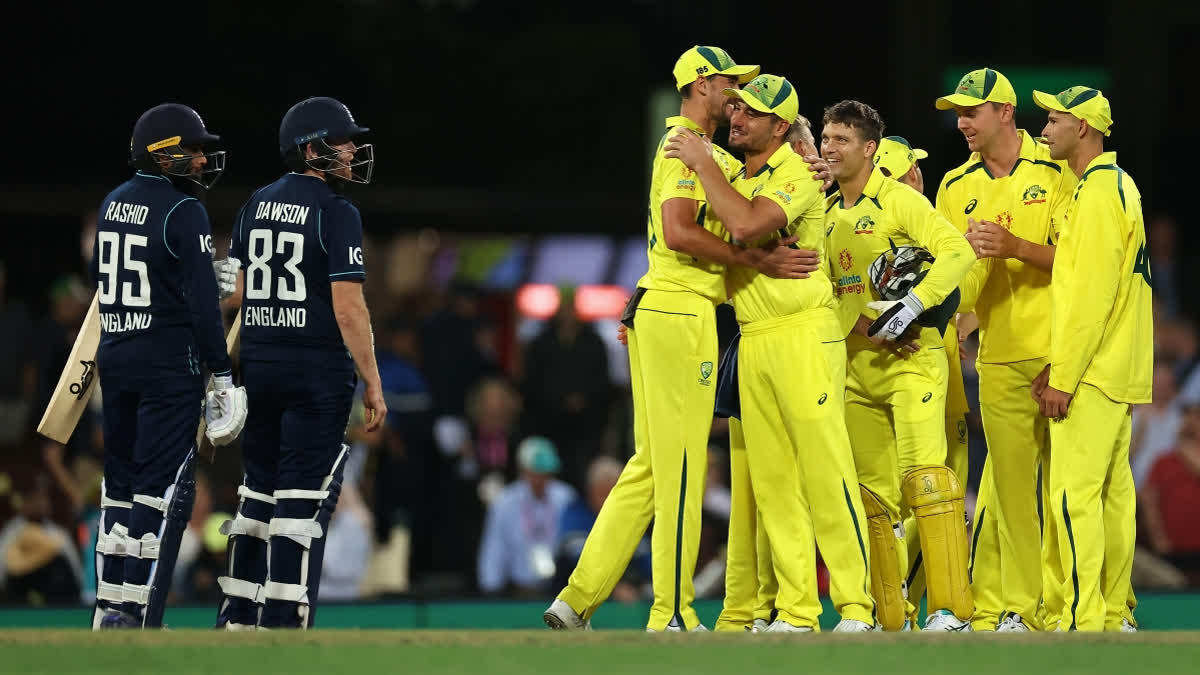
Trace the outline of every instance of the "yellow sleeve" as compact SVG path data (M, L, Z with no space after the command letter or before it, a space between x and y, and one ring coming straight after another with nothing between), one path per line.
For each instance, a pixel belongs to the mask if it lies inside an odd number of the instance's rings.
M959 285L960 299L958 313L969 313L975 311L975 305L987 281L990 272L991 258L975 259L973 248L968 259L974 260L966 276L962 278ZM965 234L965 226L959 228L956 224L950 205L945 180L939 188L936 200L936 210L961 234ZM964 237L963 242L970 248Z
M800 160L789 162L775 172L762 190L754 198L765 198L779 205L783 210L789 224L794 222L808 211L816 203L823 203L824 196L820 189L821 184L811 178L804 162ZM798 175L797 168L801 168L805 175Z
M1061 391L1073 394L1097 351L1116 298L1121 277L1127 270L1122 269L1125 256L1123 227L1124 213L1111 176L1096 176L1078 193L1071 219L1063 230L1056 254L1052 275L1051 373L1049 385Z
M925 308L935 307L948 297L972 268L975 258L973 250L967 241L942 214L931 205L928 200L914 191L897 191L892 199L897 199L902 210L901 219L910 238L929 251L936 259L925 278L913 289L913 293Z
M694 172L686 167L681 160L673 158L661 158L659 181L659 187L661 202L674 198L684 198L704 202L706 198L703 187Z

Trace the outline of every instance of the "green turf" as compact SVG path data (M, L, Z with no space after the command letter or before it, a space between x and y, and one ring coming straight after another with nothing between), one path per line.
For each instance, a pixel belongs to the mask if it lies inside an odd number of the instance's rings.
M1143 632L1138 634L929 635L912 634L755 636L719 634L661 635L615 631L586 634L565 634L542 631L375 631L329 630L300 633L229 634L212 631L174 631L158 633L95 633L79 630L0 630L0 671L7 673L255 673L346 675L393 673L608 675L649 675L717 673L884 674L898 673L986 675L992 673L1170 674L1200 671L1200 634L1191 632Z

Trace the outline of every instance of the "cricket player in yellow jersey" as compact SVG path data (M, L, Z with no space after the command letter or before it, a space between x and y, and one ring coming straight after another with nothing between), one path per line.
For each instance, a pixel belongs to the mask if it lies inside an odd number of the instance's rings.
M973 607L967 575L968 544L964 524L964 491L960 479L946 467L945 409L948 363L941 332L958 303L956 289L975 261L970 245L926 199L910 187L890 179L872 162L884 125L876 110L860 102L847 100L825 109L820 146L840 189L826 200L826 259L834 266L842 331L847 335L846 419L869 523L872 583L879 621L887 630L901 630L912 609L906 602L902 575L908 572L906 537L920 537L929 580L930 610L925 630L968 631ZM905 533L902 512L910 510L916 518L916 531ZM932 254L932 265L922 270L920 264ZM903 288L896 283L911 273ZM906 258L916 264L906 268Z
M1153 332L1151 275L1142 213L1141 194L1132 177L1118 166L1116 153L1103 151L1112 123L1110 104L1099 90L1077 85L1055 95L1034 91L1034 103L1050 112L1043 135L1054 159L1065 160L1079 180L1061 223L1053 271L1048 382L1035 389L1042 414L1049 419L1052 448L1049 506L1059 531L1060 559L1047 562L1059 565L1043 578L1046 585L1064 580L1063 593L1053 595L1063 606L1047 608L1050 616L1058 617L1057 630L1132 631L1136 625L1128 602L1135 538L1135 488L1129 461L1131 405L1151 402L1154 339Z
M836 314L830 281L822 269L805 280L775 280L743 267L730 267L725 274L741 331L736 369L746 456L753 495L768 538L778 583L775 605L777 617L766 632L807 632L817 630L821 607L816 586L814 536L830 571L832 600L842 618L835 632L863 632L875 629L874 604L870 595L864 518L844 416L845 349ZM735 241L757 244L797 235L801 247L819 247L823 239L821 189L810 178L807 164L784 140L799 111L798 95L786 78L763 74L740 89L726 89L725 94L735 99L730 128L730 146L745 153L745 167L729 185L701 138L684 130L669 140L667 157L677 157L697 173L711 205Z
M732 345L721 361L717 395L717 416L729 417L730 451L730 483L731 495L729 535L726 546L726 583L722 611L715 625L717 631L740 631L765 632L774 617L778 582L774 571L769 541L754 498L746 458L746 444L736 403L737 377L726 379L725 370L736 369L737 349ZM810 122L804 115L797 115L784 139L794 152L812 163L819 158ZM723 387L728 387L734 404L722 401ZM800 522L799 526L811 531L810 524Z
M943 338L948 368L948 377L945 409L947 450L945 463L965 487L968 479L969 463L966 415L969 411L962 375L956 319L951 319L947 325ZM918 192L924 194L924 179L918 161L928 157L927 151L912 147L908 140L901 136L889 136L882 138L873 158L874 163L886 175L908 185ZM914 626L916 622L915 610L925 593L926 587L919 537L906 537L908 544L908 571L906 579L909 600L915 611L910 617ZM912 532L916 524L910 513L905 519L905 532Z
M973 524L970 572L976 605L973 626L976 630L1022 631L1041 628L1038 613L1042 589L1040 572L1042 550L1050 555L1057 545L1052 536L1043 543L1038 514L1038 467L1049 459L1048 429L1024 383L1045 368L1049 354L1049 283L1055 248L1050 244L1053 213L1064 208L1076 178L1026 131L1015 128L1016 94L1005 76L987 67L964 75L953 93L936 100L938 110L953 110L972 154L966 162L945 174L937 194L937 209L971 240L979 260L963 283L959 312L975 312L979 320L980 349L977 361L980 403L988 449Z
M647 231L649 268L625 311L635 413L635 452L603 506L566 588L542 615L551 629L585 630L594 611L606 599L626 567L652 517L653 585L655 595L647 630L694 630L702 627L693 607L693 574L699 541L707 443L713 412L717 350L715 304L725 301L724 272L727 265L747 265L779 276L804 277L818 254L776 246L770 249L744 249L731 244L707 202L703 186L680 161L663 157L660 144L652 170ZM680 55L673 73L682 98L679 116L666 119L667 132L686 128L709 138L726 114L725 89L738 86L758 73L759 67L738 65L720 48L697 46ZM729 181L742 165L721 148L712 154Z

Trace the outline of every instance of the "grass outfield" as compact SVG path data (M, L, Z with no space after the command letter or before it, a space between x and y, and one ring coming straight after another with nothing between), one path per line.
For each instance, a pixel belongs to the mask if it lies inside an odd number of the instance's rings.
M540 631L382 631L326 630L303 633L241 634L186 630L151 633L94 633L83 630L0 630L0 673L255 673L346 675L394 673L601 675L739 673L849 674L934 673L982 675L992 673L1168 674L1200 672L1200 633L1162 631L1135 634L925 635L918 634L816 635L645 634L619 631L569 634Z

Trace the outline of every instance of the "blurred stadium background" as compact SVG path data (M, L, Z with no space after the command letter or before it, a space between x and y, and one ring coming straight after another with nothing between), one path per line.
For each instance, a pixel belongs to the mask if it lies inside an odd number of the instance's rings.
M94 289L85 273L99 199L126 176L129 131L141 111L166 99L195 106L229 152L228 169L208 200L219 257L224 255L236 210L254 189L282 172L275 141L280 116L293 102L310 95L338 96L371 131L377 159L375 183L350 193L364 214L369 299L391 414L381 434L351 433L357 463L331 529L321 600L330 603L392 603L388 612L327 608L325 616L339 625L447 626L469 613L478 627L535 627L543 601L565 580L594 510L632 449L627 361L615 337L616 315L645 267L645 186L662 119L678 108L668 72L678 54L693 44L720 44L737 59L789 77L801 93L801 111L819 127L822 107L844 98L859 98L880 110L889 128L931 154L922 164L931 198L942 173L962 162L967 152L951 115L931 105L966 71L986 64L1007 73L1019 93L1018 124L1038 134L1045 118L1028 96L1083 83L1106 90L1116 122L1110 144L1143 191L1156 295L1156 402L1136 410L1133 460L1142 502L1135 582L1147 608L1163 606L1164 628L1196 624L1184 609L1200 583L1200 352L1195 320L1200 306L1186 271L1200 244L1192 227L1190 132L1199 5L1156 1L1094 3L1068 10L1023 1L979 6L942 1L757 8L732 3L637 0L576 4L490 2L486 0L352 1L337 3L206 3L189 7L196 16L116 15L108 5L82 9L56 31L52 57L11 72L12 105L4 110L12 154L0 167L0 217L5 223L0 274L0 625L81 625L95 585L91 557L103 447L96 405L65 448L33 433ZM241 471L236 444L201 467L201 492L175 581L172 616L199 627L212 618L225 547L215 528L234 508ZM531 435L550 439L562 466L554 477L575 492L552 511L533 515L545 528L487 510L507 483L546 480L517 466L516 448ZM728 508L724 425L713 424L698 589L706 622L719 610ZM648 601L648 569L636 558L607 612L611 627L638 627ZM971 419L971 500L986 451L977 412ZM488 527L525 533L517 550L481 546ZM975 397L972 340L964 363L969 395ZM722 313L721 345L737 330L731 315ZM21 547L29 532L44 534L44 548ZM509 573L515 556L536 574Z

